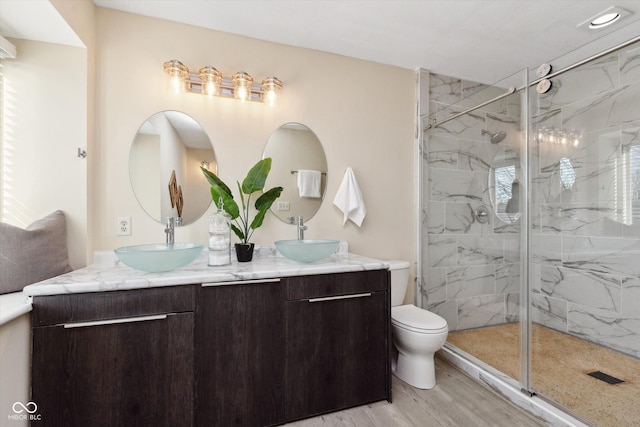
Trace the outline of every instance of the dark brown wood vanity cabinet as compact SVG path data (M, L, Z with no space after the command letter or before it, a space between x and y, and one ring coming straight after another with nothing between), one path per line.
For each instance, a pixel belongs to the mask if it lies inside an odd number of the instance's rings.
M196 316L196 334L195 338L196 426L267 426L285 423L285 357L285 304L284 287L280 279L269 280L205 284L198 289Z
M193 422L193 397L194 285L136 290L34 297L32 318L33 336L32 363L32 401L37 404L41 421L31 424L51 426L191 426Z
M44 426L226 426L271 426L384 399L390 400L390 314L389 275L387 270L379 270L259 280L37 297L33 301L32 401L36 403Z
M291 277L284 280L286 287L286 411L287 421L304 418L385 399L391 401L390 380L390 311L389 276L387 270Z

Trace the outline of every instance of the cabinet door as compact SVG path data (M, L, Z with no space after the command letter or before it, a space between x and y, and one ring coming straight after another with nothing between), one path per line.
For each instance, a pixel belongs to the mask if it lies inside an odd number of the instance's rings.
M288 301L286 309L287 319L287 363L286 382L287 420L298 419L389 398L388 294L385 290L377 292Z
M197 298L196 315L196 426L264 426L284 423L284 296L283 285L277 280L272 282L239 282L202 287Z
M190 426L193 421L193 341L194 313L182 313L110 320L33 328L32 401L36 403L44 426Z

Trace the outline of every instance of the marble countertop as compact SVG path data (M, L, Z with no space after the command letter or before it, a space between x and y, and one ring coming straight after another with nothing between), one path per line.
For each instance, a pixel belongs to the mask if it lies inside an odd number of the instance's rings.
M104 261L25 287L23 293L27 296L36 296L137 289L156 287L205 283L217 283L248 280L267 279L282 277L386 269L390 266L387 263L347 252L338 252L323 260L313 263L305 264L296 262L283 257L272 247L258 248L251 262L243 263L234 262L230 265L211 267L207 265L208 250L204 249L202 254L192 263L175 271L160 273L149 273L133 269L117 261Z

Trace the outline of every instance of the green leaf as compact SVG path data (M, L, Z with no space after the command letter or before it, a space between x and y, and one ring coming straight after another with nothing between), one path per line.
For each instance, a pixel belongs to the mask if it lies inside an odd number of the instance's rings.
M272 160L271 158L264 158L256 163L249 171L242 184L242 191L246 194L251 194L264 188L266 180L271 168Z
M242 203L242 209L245 214L248 214L246 205L244 197L242 193L242 189L240 184L238 181L237 184L241 201Z
M212 198L216 206L221 198L224 211L228 213L234 222L230 226L242 243L248 243L255 229L259 228L263 223L266 213L283 191L283 187L275 187L261 194L255 202L256 214L249 225L249 217L252 193L264 190L266 179L270 171L272 162L272 158L266 158L257 162L249 171L242 184L237 182L241 206L236 202L230 189L215 173L201 167L202 172L211 186L210 190Z
M250 225L251 229L255 229L259 228L262 224L266 213L269 209L273 203L280 195L283 190L283 187L274 187L261 195L256 201L255 206L258 212Z
M217 175L205 168L201 167L200 168L202 171L208 182L212 185L216 185L218 186L229 195L233 197L232 193L230 189ZM217 199L212 200L217 204Z
M231 227L234 232L241 241L243 243L247 243L244 233L234 224L231 224Z
M224 189L217 184L213 183L210 188L212 199L216 205L222 197L224 211L229 214L232 220L239 216L239 209L237 204L231 195L227 193Z
M268 210L275 201L281 194L283 190L283 187L275 187L265 192L255 201L255 207L258 211L263 210L264 205Z

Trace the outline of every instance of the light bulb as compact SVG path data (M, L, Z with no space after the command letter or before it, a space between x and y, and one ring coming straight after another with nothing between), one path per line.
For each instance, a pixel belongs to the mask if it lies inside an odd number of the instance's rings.
M217 92L216 87L216 85L212 82L208 82L206 85L205 91L208 96L212 96L213 95Z
M237 73L232 76L232 84L234 88L234 96L238 99L243 103L250 98L251 94L251 90L253 83L253 77L242 71Z
M238 97L241 101L243 104L247 99L247 89L243 86L238 88Z
M199 77L201 81L201 92L206 95L210 96L217 95L222 79L222 74L218 70L211 66L207 66L199 69Z
M186 86L189 79L189 69L185 66L178 60L172 60L164 63L164 72L168 75L169 81L169 87L172 92L179 93L184 91Z
M271 90L266 93L267 104L270 106L274 106L277 98L277 95L275 91Z
M275 77L270 77L262 81L263 101L264 102L271 106L274 106L278 96L278 92L282 89L282 82Z

